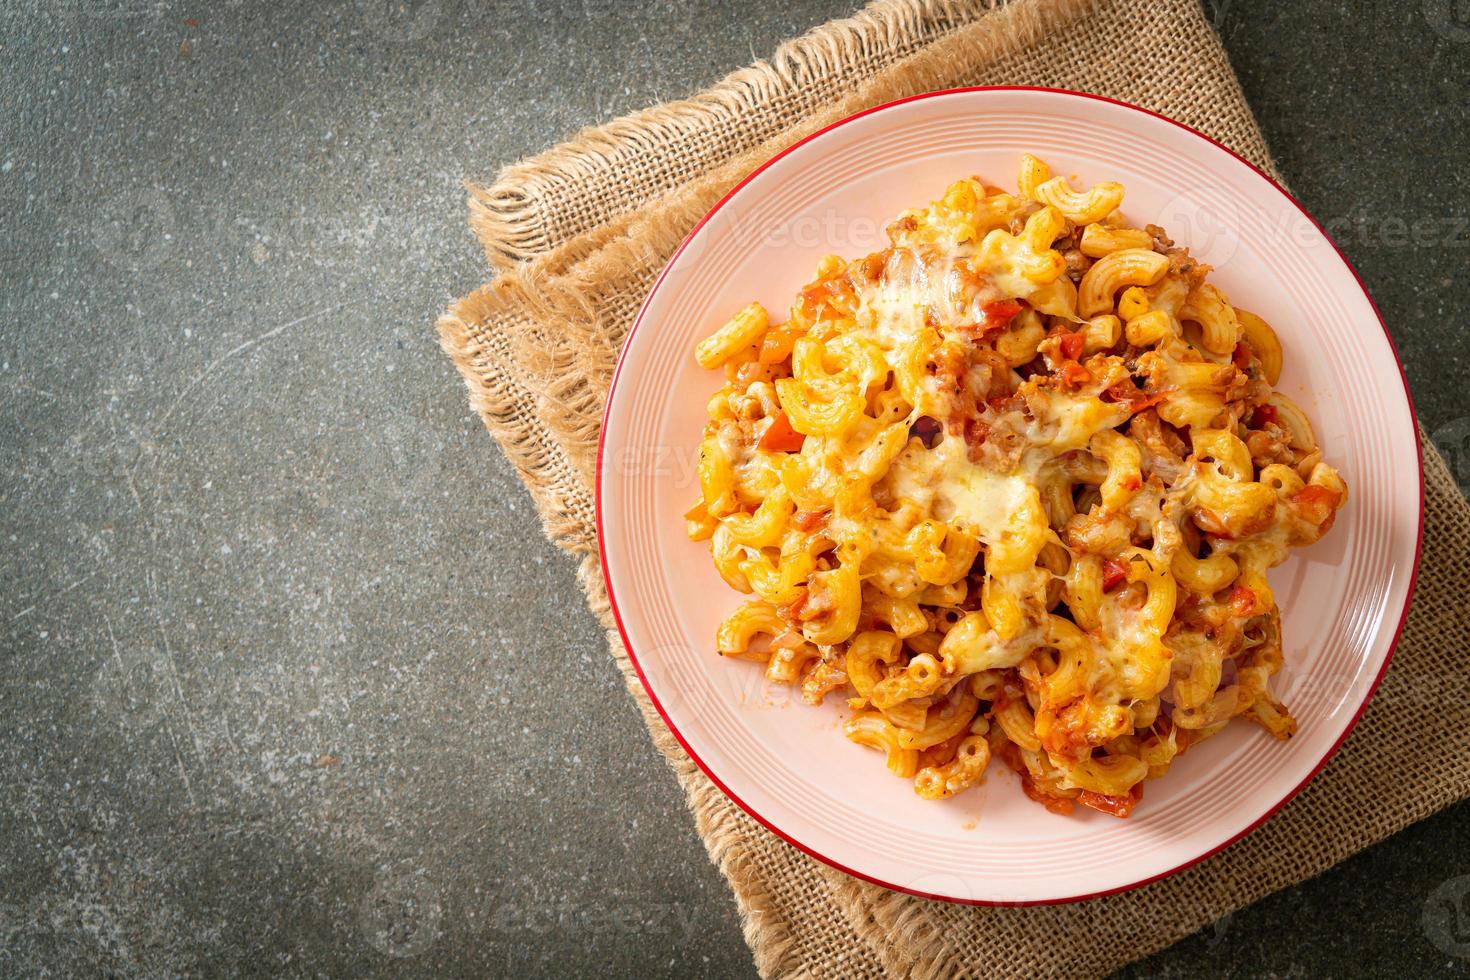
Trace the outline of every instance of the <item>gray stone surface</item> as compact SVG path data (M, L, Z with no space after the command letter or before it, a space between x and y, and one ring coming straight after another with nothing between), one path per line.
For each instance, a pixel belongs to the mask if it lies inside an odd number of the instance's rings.
M0 975L242 973L365 975L415 973L750 974L732 902L693 833L674 779L654 755L565 561L541 536L529 499L474 418L430 328L441 306L483 279L483 261L463 222L461 177L480 177L583 126L697 88L810 25L856 7L852 0L792 0L779 4L421 0L261 5L235 0L15 0L0 9L0 818ZM1217 21L1287 177L1318 216L1343 219L1345 245L1392 324L1424 420L1470 475L1465 266L1470 249L1463 165L1470 140L1470 24L1453 20L1454 3L1277 5L1224 0ZM1470 944L1422 922L1470 868L1470 812L1459 806L1136 967L1134 976L1465 971Z

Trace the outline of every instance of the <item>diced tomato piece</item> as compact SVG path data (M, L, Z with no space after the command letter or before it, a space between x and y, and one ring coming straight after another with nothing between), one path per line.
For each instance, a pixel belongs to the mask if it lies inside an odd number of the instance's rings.
M1124 564L1113 559L1105 559L1103 563L1103 592L1109 592L1115 589L1127 579L1128 573Z
M985 442L988 438L990 430L990 425L975 418L965 418L964 423L964 434L967 445L976 446Z
M761 364L770 364L779 363L791 356L792 349L797 336L790 326L784 324L770 328L766 333L758 350L758 359Z
M1013 318L1022 310L1021 304L1013 300L1004 300L985 305L982 309L984 316L984 322L982 326L982 332L1005 329Z
M1099 397L1104 401L1127 403L1131 412L1138 413L1163 402L1173 393L1173 389L1166 389L1152 393L1148 393L1138 388L1130 381L1123 381L1116 384L1105 390Z
M1279 417L1277 409L1272 404L1262 404L1255 409L1252 419L1252 427L1259 429L1268 424L1279 424Z
M1169 388L1149 394L1144 393L1142 398L1134 400L1131 407L1135 413L1141 412L1165 402L1173 394L1175 389Z
M1251 359L1253 355L1251 348L1243 341L1239 341L1232 352L1232 362L1236 368L1243 372L1247 370Z
M1291 499L1295 502L1308 505L1315 505L1324 503L1336 508L1339 496L1337 492L1319 485L1307 485L1293 494Z
M1085 343L1085 338L1082 332L1064 332L1059 335L1060 339L1059 350L1062 357L1068 360L1076 361L1084 351Z
M770 425L759 441L758 448L770 452L798 452L804 444L805 435L792 429L788 415L783 411L774 416Z
M1063 363L1060 369L1060 379L1064 385L1079 386L1087 383L1092 377L1089 371L1074 360L1070 360Z
M1335 491L1319 485L1308 485L1295 492L1290 499L1310 522L1319 526L1324 534L1330 528L1335 520L1336 510L1340 502L1340 495Z
M1010 410L1015 406L1018 399L1017 395L1013 394L1006 395L997 395L986 399L986 403L991 410L997 413L1003 413Z
M792 526L804 532L809 532L822 522L828 512L824 510L798 510L793 515L791 521Z
M1126 795L1106 795L1087 790L1080 791L1077 801L1087 807L1122 818L1128 817L1142 798L1142 785L1138 784Z
M980 308L980 322L970 329L975 335L983 336L1004 330L1023 308L1021 304L1013 300L1001 300L1000 303L987 303ZM930 309L925 311L925 322L932 326L938 326L938 323L928 323L934 310Z
M802 310L809 316L814 319L820 315L824 306L829 306L838 313L847 314L853 312L857 306L857 299L850 282L845 275L838 275L830 278L819 280L806 287L802 293Z
M1257 597L1254 591L1246 587L1237 585L1233 587L1229 595L1229 603L1236 616L1243 618L1248 617L1254 613L1257 605Z

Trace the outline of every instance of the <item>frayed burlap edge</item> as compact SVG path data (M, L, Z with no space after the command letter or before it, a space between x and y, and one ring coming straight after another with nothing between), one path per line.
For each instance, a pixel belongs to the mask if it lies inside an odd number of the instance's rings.
M829 23L782 45L770 58L734 72L709 89L688 99L658 105L583 131L553 149L505 167L488 188L469 182L471 225L487 248L487 255L493 266L502 267L526 260L592 227L591 223L568 223L560 212L568 202L562 190L600 185L603 174L612 174L638 156L661 153L670 144L687 144L691 133L708 128L713 119L726 126L743 124L754 107L765 109L784 98L807 100L822 80L833 78L832 65L856 59L871 61L873 67L896 61L951 27L974 19L985 11L964 0L881 0L847 18ZM687 171L705 170L742 145L735 141L706 147L681 162ZM638 203L632 196L613 209L619 211ZM655 194L671 188L660 186L648 189Z
M468 181L470 223L494 268L511 268L602 224L608 214L621 215L674 188L682 175L706 172L720 165L774 125L762 117L774 115L780 130L799 119L808 119L839 96L843 83L860 82L963 25L972 23L1003 4L1004 0L878 0L851 17L828 23L782 45L771 58L734 72L708 90L688 99L659 105L584 131L553 149L503 168L488 188ZM664 153L673 145L682 147L678 168L640 193L601 201L596 220L589 218L583 198L589 187L603 193L620 182L607 178L637 160ZM1056 23L1044 10L1010 25L1013 43L1026 43L1030 29L1048 30ZM712 126L737 130L749 137L701 145L689 136ZM581 220L568 220L569 209ZM1080 7L1074 2L1055 6Z
M927 46L838 102L658 199L656 205L623 214L502 273L490 284L465 299L488 322L512 309L555 327L541 332L539 358L560 360L563 374L578 391L557 392L551 400L560 410L536 418L522 416L523 425L547 427L562 451L563 462L595 455L605 383L611 376L613 359L588 364L606 348L598 342L627 325L604 323L600 301L605 290L660 267L699 218L732 186L756 166L795 141L839 119L883 102L951 85L966 72L955 66L996 63L1051 33L1064 30L1095 10L1096 0L1025 0L999 9ZM577 525L590 537L591 515L584 506L575 516L567 513L571 503L556 487L556 476L568 472L565 466L543 476L527 472L528 486L544 485L551 511L545 511L549 531L558 542ZM488 425L513 443L524 439L529 429L490 423L514 411L516 393L477 393L477 398L492 398L485 410ZM463 343L463 332L450 317L442 327L451 356ZM584 484L591 485L590 470L583 466ZM477 383L469 372L465 376L473 391ZM588 378L604 382L584 385Z

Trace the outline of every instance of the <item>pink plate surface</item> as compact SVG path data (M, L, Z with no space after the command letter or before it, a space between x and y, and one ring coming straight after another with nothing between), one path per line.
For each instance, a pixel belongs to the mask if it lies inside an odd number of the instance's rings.
M1339 252L1289 196L1246 162L1198 133L1136 107L1064 91L1003 88L942 92L888 105L837 123L772 160L718 204L676 254L645 302L619 362L604 422L597 491L603 566L624 640L659 711L694 759L742 808L783 838L834 866L890 888L972 904L1068 901L1134 887L1180 869L1225 846L1267 818L1316 774L1359 717L1388 662L1412 588L1421 529L1421 470L1412 409L1394 350L1367 294ZM1122 820L1083 809L1071 817L1054 816L1023 796L1016 776L996 762L983 785L946 802L926 802L886 770L879 755L844 739L840 697L817 709L803 705L790 689L765 682L758 665L721 660L712 647L717 622L740 601L712 568L705 544L686 540L681 516L698 495L694 460L706 402L721 381L694 363L693 345L751 299L784 311L823 253L858 256L883 247L885 222L902 209L934 199L952 179L971 174L1010 189L1025 151L1085 183L1111 178L1126 185L1125 212L1137 222L1154 222L1216 269L1211 278L1238 304L1265 316L1280 333L1287 361L1280 388L1307 408L1329 459L1345 476L1351 495L1331 534L1271 573L1283 616L1287 666L1275 683L1301 724L1298 736L1281 744L1243 721L1192 750L1161 780L1150 782L1133 818Z

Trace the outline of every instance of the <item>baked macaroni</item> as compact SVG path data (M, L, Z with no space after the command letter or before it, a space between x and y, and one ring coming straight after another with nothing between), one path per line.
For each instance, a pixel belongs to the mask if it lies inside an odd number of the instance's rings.
M1018 773L1029 797L1062 814L1079 804L1124 817L1139 803L1143 781L1164 775L1174 758L1239 715L1285 740L1296 723L1268 684L1282 666L1280 619L1266 571L1327 531L1347 497L1344 482L1323 457L1303 410L1276 391L1283 351L1271 326L1206 281L1209 270L1155 226L1135 227L1118 212L1125 189L1109 181L1080 191L1027 155L1013 195L969 177L952 184L938 202L903 213L888 229L890 247L852 262L828 255L781 322L753 302L696 347L699 365L724 371L725 384L711 399L697 466L702 499L685 515L692 540L708 540L716 570L733 589L754 596L723 621L715 641L720 655L761 662L770 680L797 686L811 704L841 691L852 713L844 730L928 799L947 798L979 782L993 756Z

